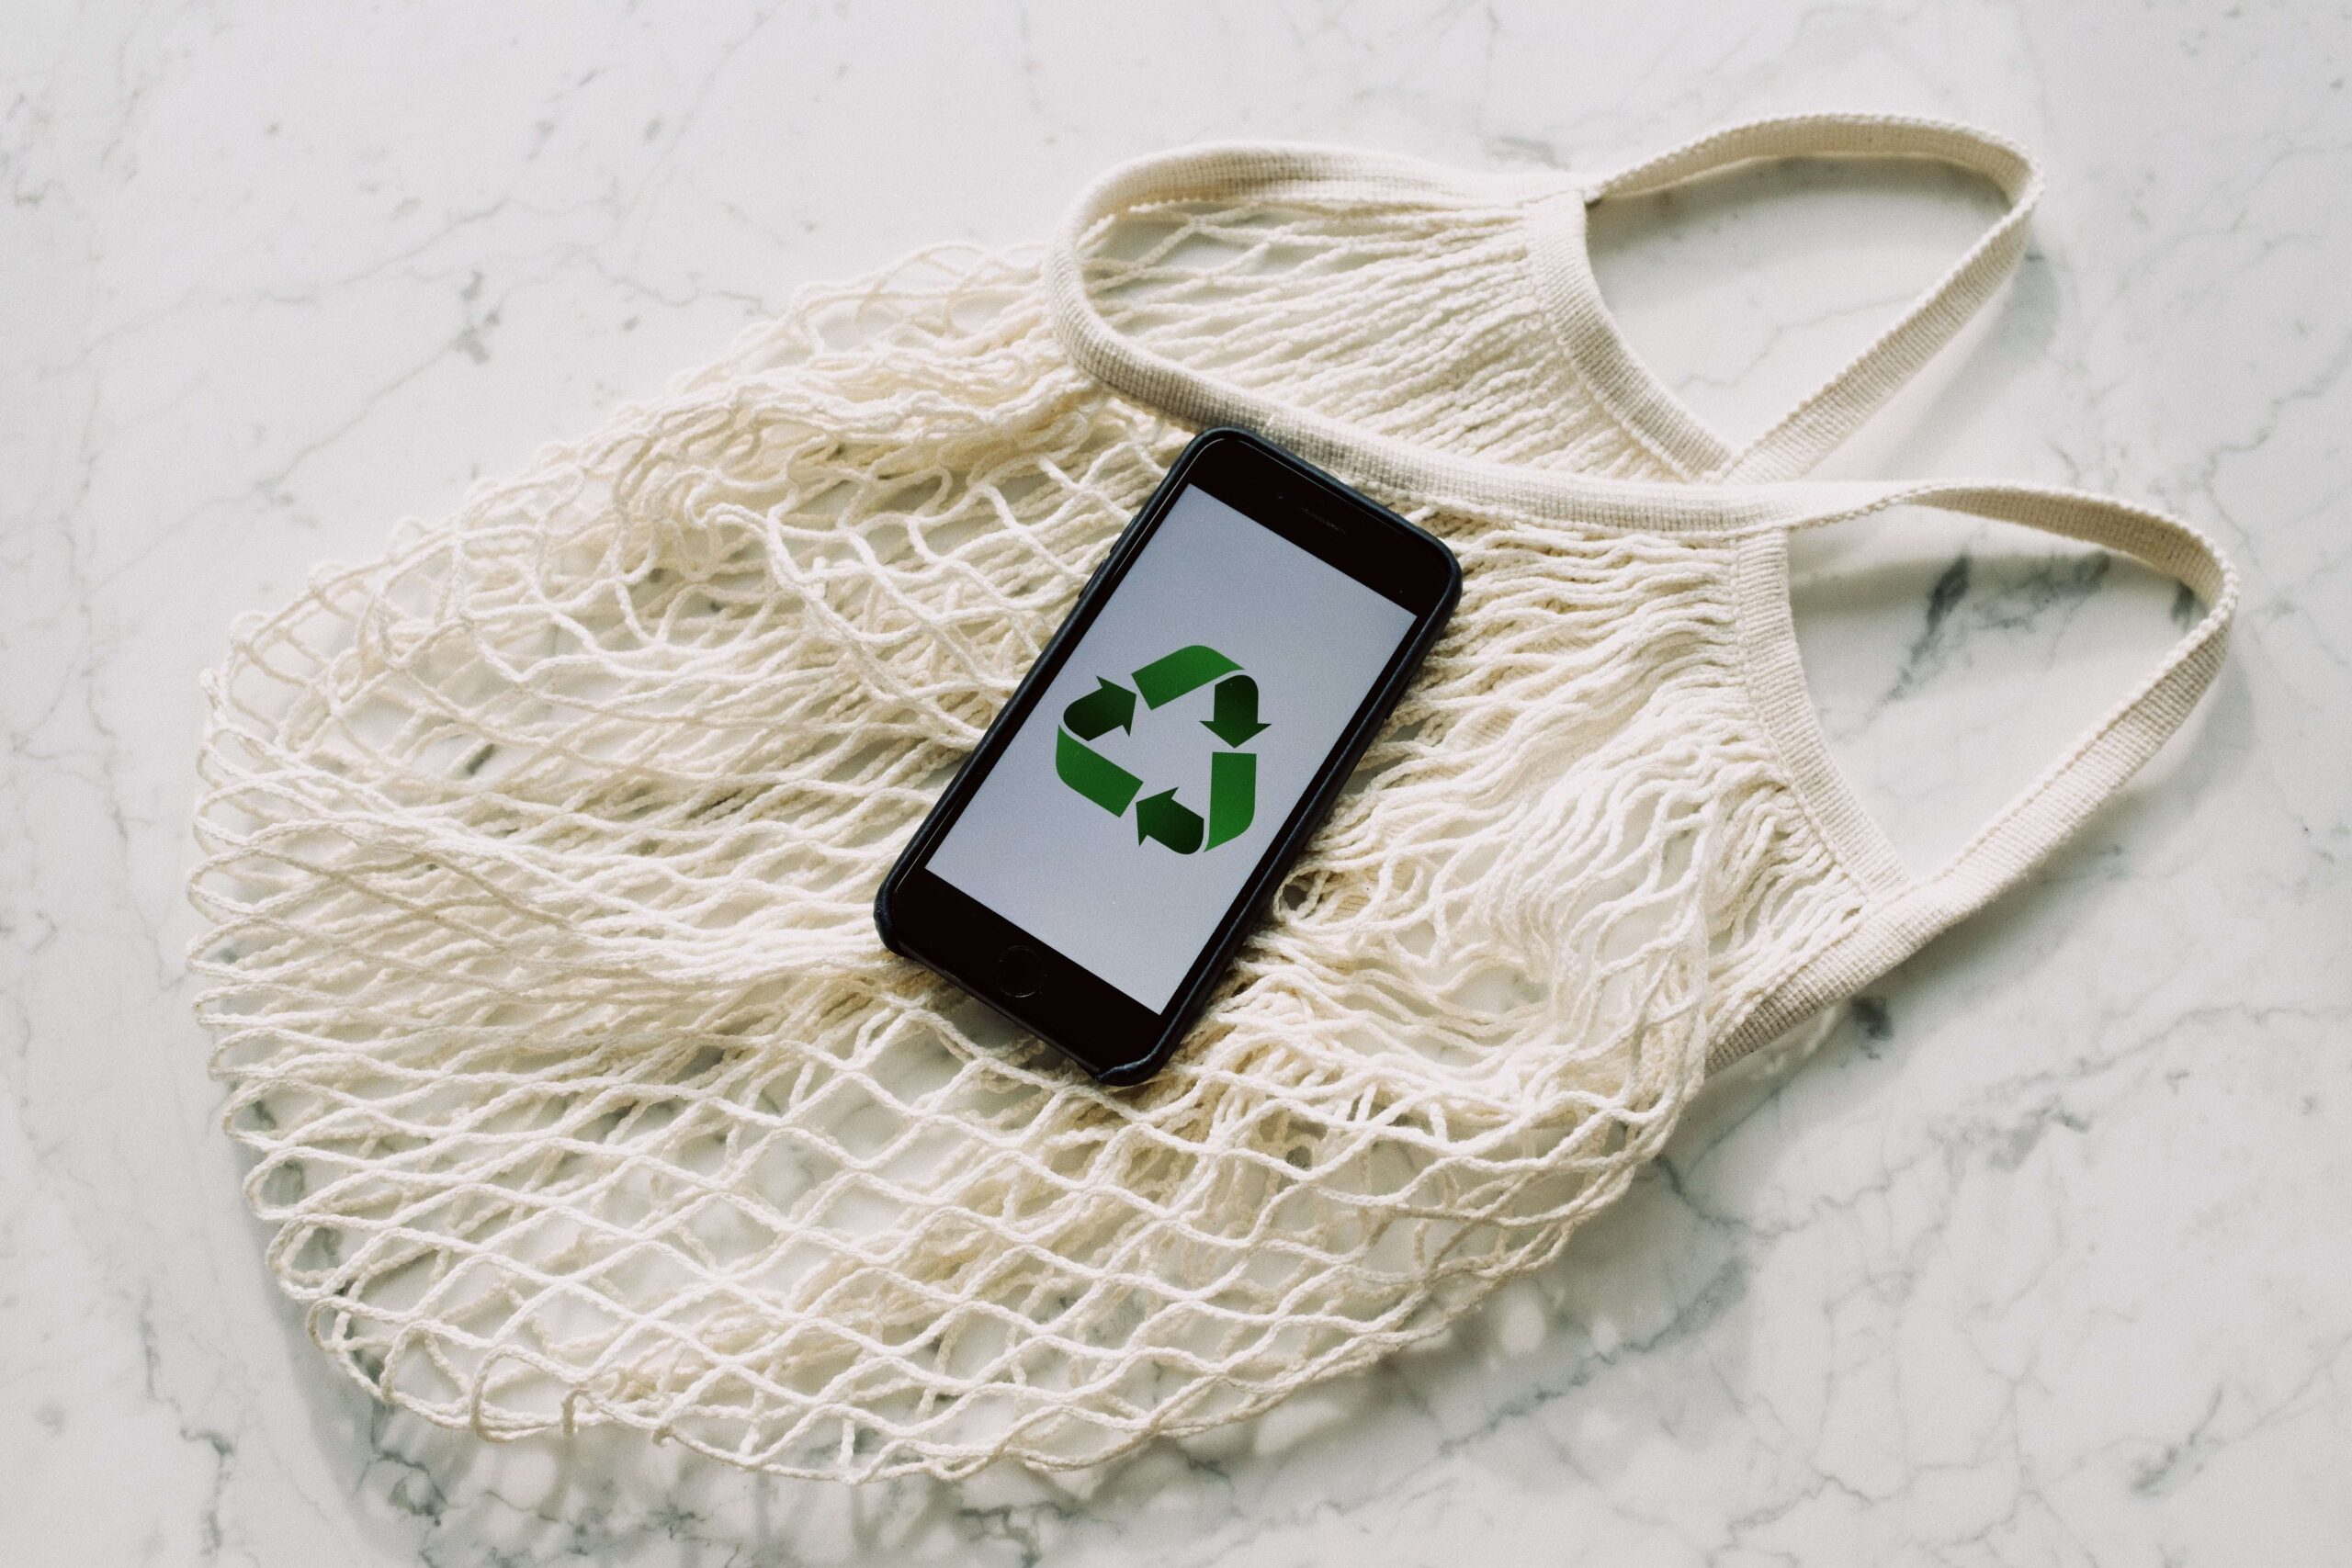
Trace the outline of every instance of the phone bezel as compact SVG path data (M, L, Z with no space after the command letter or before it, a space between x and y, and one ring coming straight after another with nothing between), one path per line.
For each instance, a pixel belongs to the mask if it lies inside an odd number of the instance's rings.
M1218 976L1413 675L1459 597L1462 573L1442 542L1307 463L1245 431L1222 426L1203 433L1189 444L1085 586L1071 611L910 840L876 896L876 924L888 948L933 970L1034 1033L1106 1086L1139 1083L1163 1064L1207 1001ZM1194 485L1414 615L1410 628L1207 940L1165 1010L1155 1011L927 869L928 862L1182 493ZM1015 948L1031 954L1035 972L1000 972Z

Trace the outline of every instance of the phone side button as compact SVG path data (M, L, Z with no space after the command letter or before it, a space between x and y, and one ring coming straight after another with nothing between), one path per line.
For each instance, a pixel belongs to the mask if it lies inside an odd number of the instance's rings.
M1043 984L1044 969L1037 953L1023 945L1014 945L1005 949L995 964L994 978L999 987L1008 996L1024 998L1035 994Z

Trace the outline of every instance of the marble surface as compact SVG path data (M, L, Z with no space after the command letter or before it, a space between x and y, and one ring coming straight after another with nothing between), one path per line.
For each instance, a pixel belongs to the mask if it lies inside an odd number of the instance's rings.
M0 15L0 1559L21 1563L2310 1563L2352 1561L2352 1064L2342 1048L2352 995L2352 591L2345 522L2352 253L2352 20L2296 0L2230 6L1440 4L958 6L88 4L18 0ZM1476 164L1614 163L1735 117L1830 106L1963 116L2031 143L2052 176L2030 258L1988 318L1833 465L1838 472L1978 473L2096 485L2175 507L2219 536L2247 578L2234 654L2200 720L2043 878L1874 987L1811 1051L1713 1089L1660 1167L1553 1269L1514 1286L1452 1340L1236 1429L1099 1474L846 1488L759 1480L615 1435L495 1448L384 1414L331 1375L267 1280L183 975L196 686L234 615L284 599L318 559L372 554L390 529L712 354L803 279L861 270L935 238L1035 238L1085 177L1117 156L1210 135L1346 140ZM1911 853L1950 849L2156 655L2177 611L2164 584L2002 532L1901 517L1806 544L1799 622L1835 745ZM1599 269L1635 342L1709 418L1747 431L1854 347L1985 220L1986 193L1917 172L1778 168L1602 215Z

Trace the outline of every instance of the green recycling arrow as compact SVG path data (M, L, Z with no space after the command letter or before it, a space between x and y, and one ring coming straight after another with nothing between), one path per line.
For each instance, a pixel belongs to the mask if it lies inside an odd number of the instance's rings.
M1148 707L1158 708L1239 667L1216 650L1203 645L1190 645L1152 662L1135 672L1136 684Z
M1062 782L1115 816L1123 814L1143 785L1140 779L1106 759L1065 730L1057 735L1057 772Z
M1130 730L1132 726L1136 694L1107 679L1100 679L1097 691L1075 701L1066 710L1063 722L1067 728L1081 740L1094 740L1113 729Z
M1238 836L1249 829L1254 817L1255 754L1245 751L1216 752L1211 759L1210 807L1205 846L1212 849Z
M1181 855L1215 848L1245 833L1254 819L1256 756L1240 749L1270 726L1258 718L1258 686L1235 661L1206 645L1189 645L1133 671L1134 690L1100 676L1096 690L1068 704L1057 739L1057 775L1077 793L1117 817L1135 806L1138 844L1150 840ZM1132 733L1137 695L1154 710L1216 682L1211 716L1201 721L1229 750L1212 752L1207 820L1177 799L1174 788L1139 798L1143 781L1089 745L1115 729Z
M1201 847L1204 831L1202 818L1177 801L1173 788L1142 799L1136 803L1137 842L1154 839L1180 854L1190 854Z
M1239 747L1268 727L1257 720L1258 691L1255 682L1246 674L1236 674L1219 682L1215 690L1213 716L1202 723L1228 746Z

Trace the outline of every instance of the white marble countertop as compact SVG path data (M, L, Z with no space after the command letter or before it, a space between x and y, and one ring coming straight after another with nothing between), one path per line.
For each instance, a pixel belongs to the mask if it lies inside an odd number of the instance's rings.
M21 1563L2309 1563L2352 1561L2352 697L2346 435L2352 427L2352 20L2293 0L2229 7L1443 4L842 7L718 3L634 7L26 3L0 17L0 473L6 473L0 713L0 1558ZM2199 720L2047 875L1883 982L1805 1060L1713 1089L1664 1163L1554 1269L1513 1286L1450 1341L1227 1433L1099 1474L849 1488L754 1478L615 1434L499 1448L384 1414L331 1372L267 1277L183 972L197 687L234 615L283 601L319 559L372 555L390 530L712 355L802 280L867 269L923 241L1034 239L1091 173L1136 151L1235 134L1354 141L1473 164L1616 163L1733 118L1825 107L1964 117L2031 144L2051 175L2031 254L2003 299L1833 469L2069 480L2165 504L2214 533L2247 579L2233 655ZM1947 850L2135 677L2172 635L2166 587L1996 531L1900 518L1809 545L1800 625L1834 743L1909 852ZM1725 431L1746 431L1854 348L1984 221L1987 193L1915 173L1778 168L1599 220L1601 281L1652 363Z

